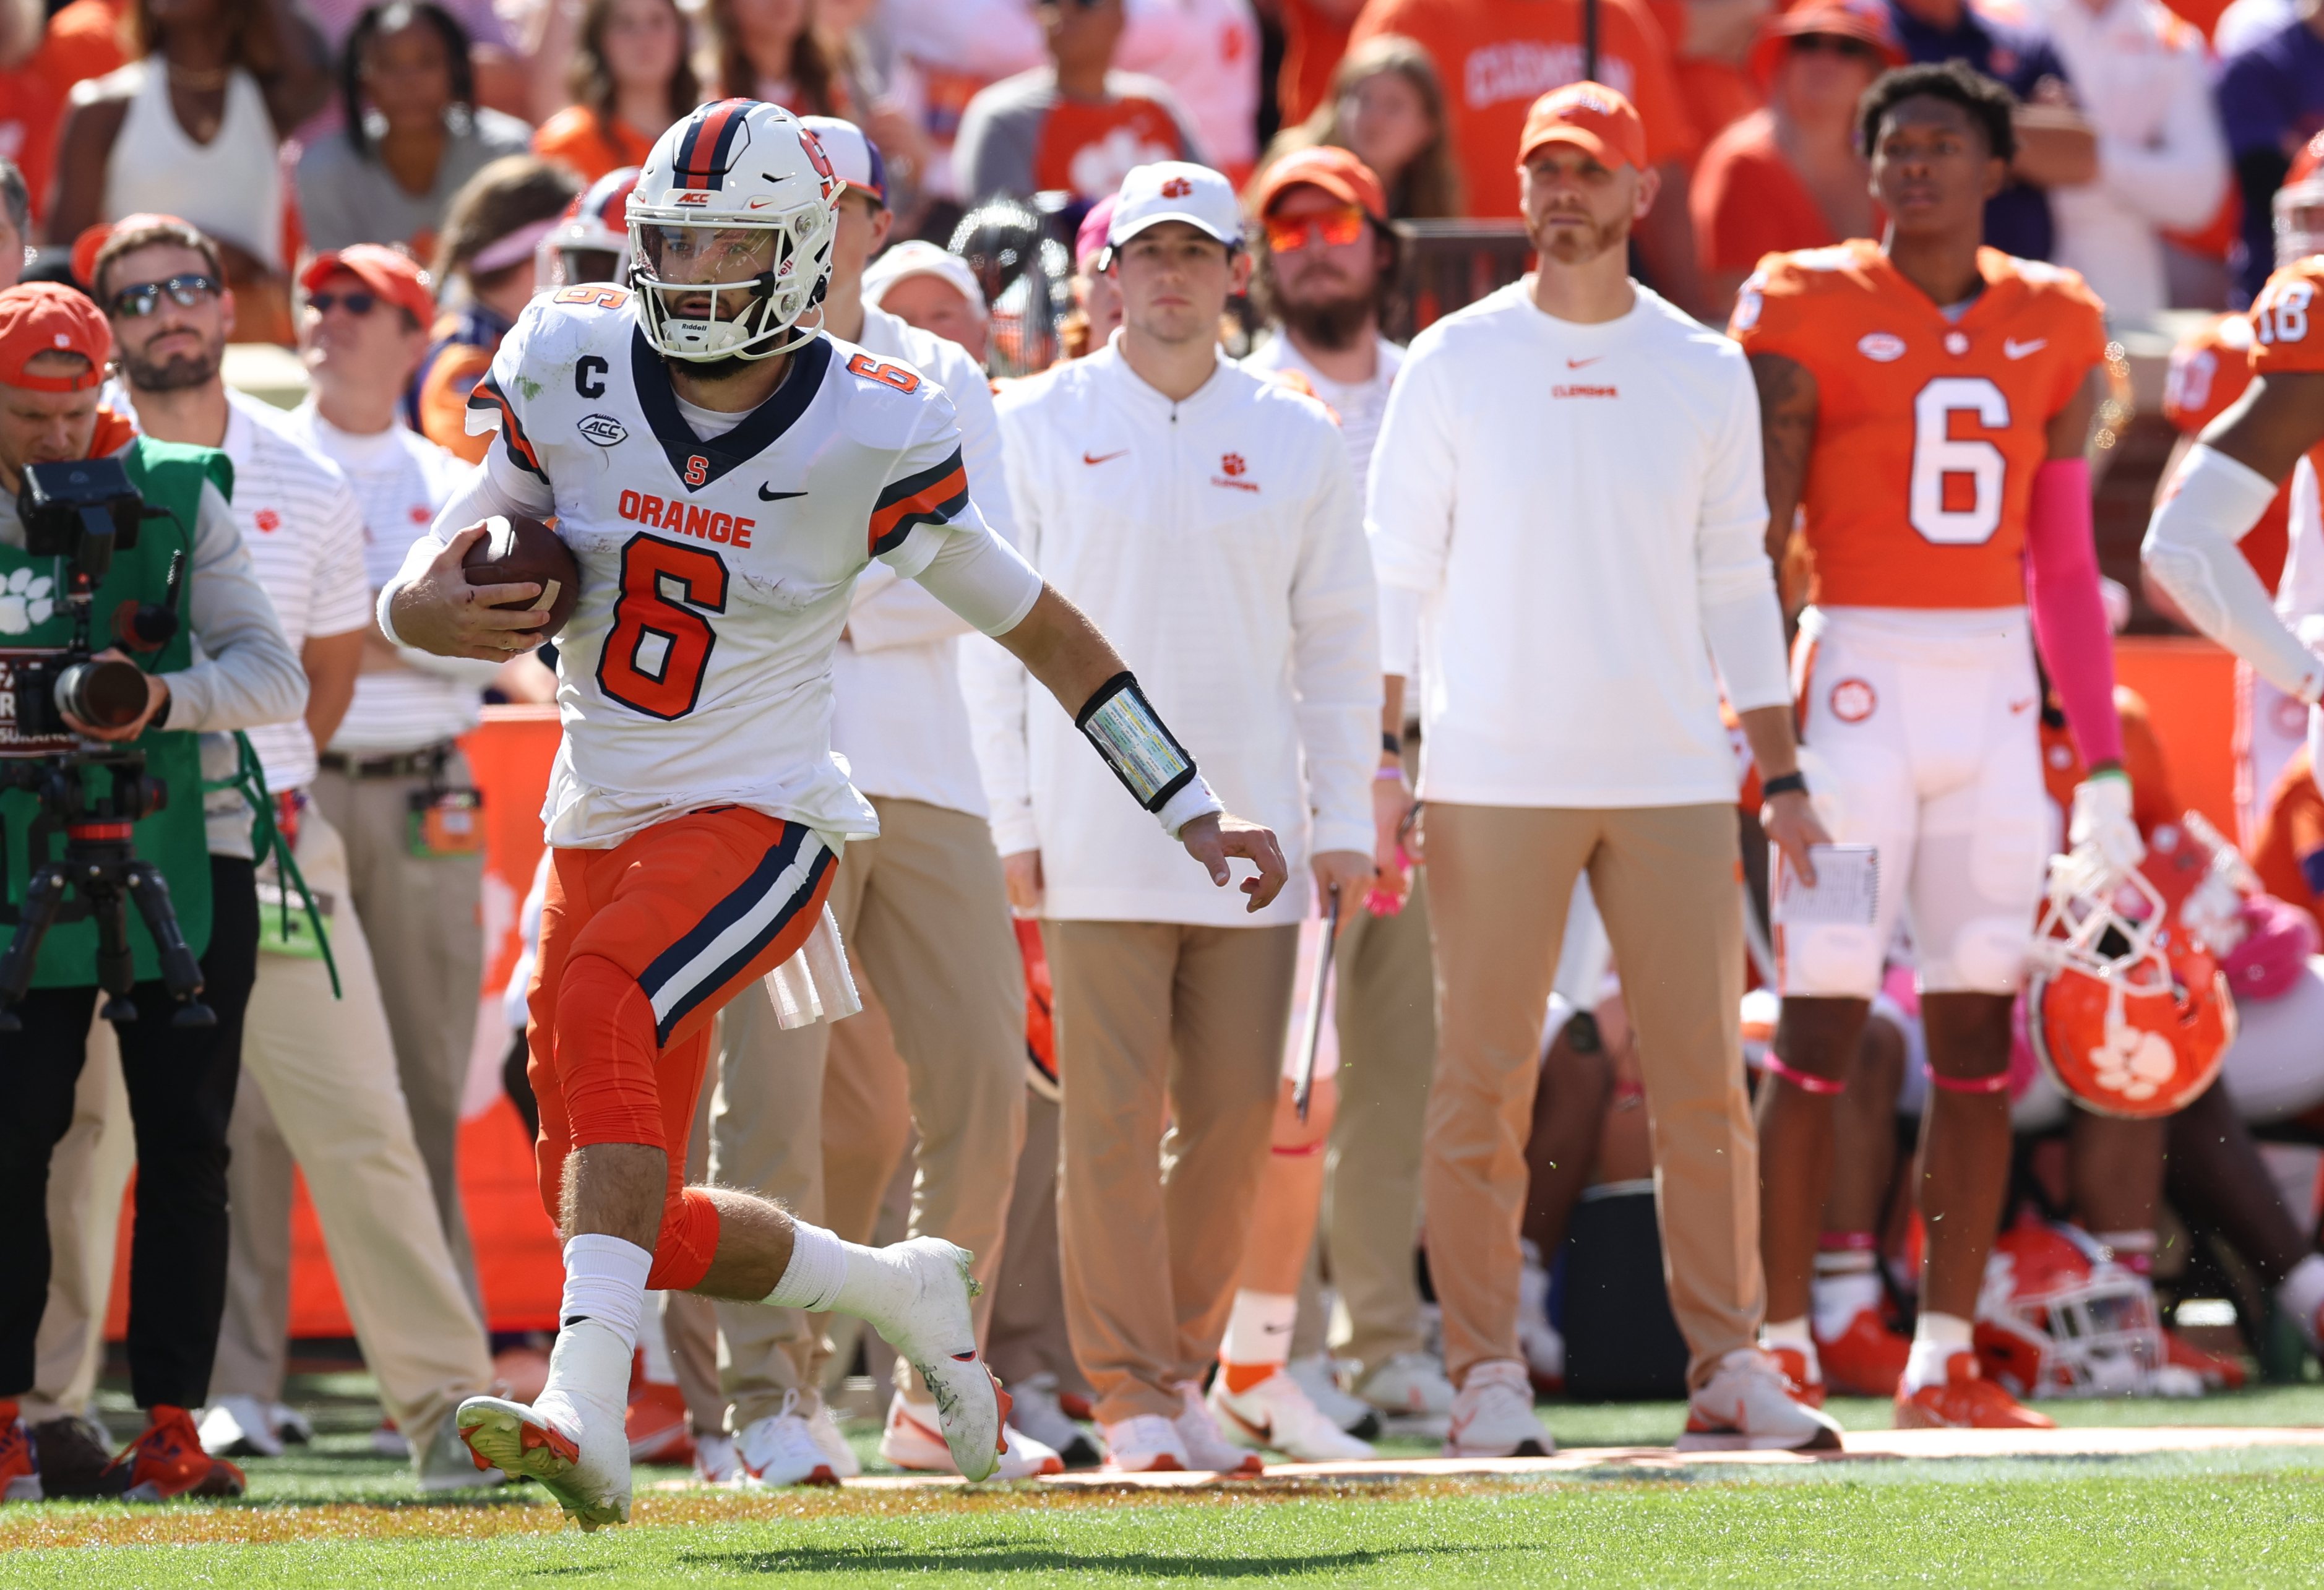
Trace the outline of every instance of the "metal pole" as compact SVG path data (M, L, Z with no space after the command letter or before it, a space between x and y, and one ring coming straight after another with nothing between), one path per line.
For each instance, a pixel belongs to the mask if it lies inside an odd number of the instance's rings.
M1600 27L1600 0L1583 0L1582 65L1582 75L1586 80L1598 81L1600 77L1599 69Z

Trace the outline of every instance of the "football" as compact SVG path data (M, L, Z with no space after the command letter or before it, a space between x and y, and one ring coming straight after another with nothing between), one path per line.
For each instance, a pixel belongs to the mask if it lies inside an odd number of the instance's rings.
M467 551L463 563L472 585L528 582L541 586L540 595L529 601L502 605L548 611L549 621L533 633L542 641L555 636L570 618L578 599L579 573L576 558L557 532L540 520L526 516L493 517L483 521L488 534Z

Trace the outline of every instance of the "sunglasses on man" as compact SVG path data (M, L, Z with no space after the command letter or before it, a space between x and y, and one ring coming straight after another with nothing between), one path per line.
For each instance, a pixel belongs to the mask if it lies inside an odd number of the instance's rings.
M1870 44L1861 40L1847 36L1819 33L1806 33L1794 36L1791 41L1791 49L1795 51L1812 53L1829 51L1845 59L1876 63L1880 59L1879 52Z
M318 317L327 315L334 307L344 307L350 315L359 317L367 317L383 301L375 293L359 290L344 292L321 291L309 294L307 302Z
M1306 246L1311 239L1318 237L1328 246L1346 246L1360 240L1366 217L1361 209L1350 204L1333 210L1290 216L1268 216L1264 223L1268 248L1275 253L1292 253Z
M180 308L191 308L220 292L220 283L204 273L184 273L159 281L141 284L119 290L113 297L110 312L117 317L139 318L157 311L163 295Z

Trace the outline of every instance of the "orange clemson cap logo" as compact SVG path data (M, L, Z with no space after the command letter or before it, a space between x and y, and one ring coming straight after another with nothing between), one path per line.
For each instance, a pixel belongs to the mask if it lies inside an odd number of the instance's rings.
M1240 455L1229 453L1222 456L1222 471L1230 477L1239 477L1246 473L1247 466L1243 458Z
M1159 191L1161 196L1169 198L1178 198L1187 197L1193 193L1193 184L1185 178L1172 178L1164 183Z

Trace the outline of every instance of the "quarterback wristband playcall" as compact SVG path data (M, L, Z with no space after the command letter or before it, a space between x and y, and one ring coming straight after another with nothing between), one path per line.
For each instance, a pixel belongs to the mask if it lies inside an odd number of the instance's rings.
M1174 798L1194 791L1200 784L1193 758L1159 720L1130 671L1113 676L1093 694L1076 716L1075 723L1136 800L1173 831L1195 811L1172 812L1165 809L1188 806L1190 803Z

